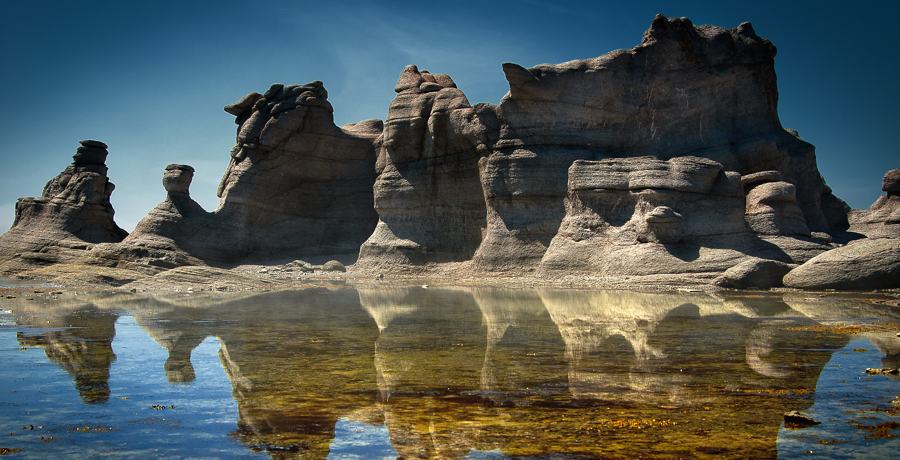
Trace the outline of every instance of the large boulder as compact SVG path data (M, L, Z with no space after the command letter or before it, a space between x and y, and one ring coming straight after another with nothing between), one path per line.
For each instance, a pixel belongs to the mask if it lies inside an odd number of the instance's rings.
M421 71L415 66L407 66L401 74L395 89L397 95L390 105L377 165L378 176L374 186L374 205L380 219L375 231L362 246L360 252L361 263L371 265L404 265L470 259L480 242L486 212L478 175L478 158L487 153L491 144L487 127L495 116L488 106L472 107L463 93L447 75Z
M851 242L847 245L822 253L789 272L784 278L784 286L805 289L825 289L862 290L896 288L900 287L900 239L886 238L864 239Z
M870 238L900 238L900 168L887 171L884 176L882 183L882 189L885 193L874 202L868 210L855 211L850 214L850 231L864 235Z
M115 187L108 179L105 161L108 153L106 144L92 140L82 141L73 158L73 163L46 184L42 196L34 198L20 198L16 204L16 216L12 228L0 237L0 273L11 273L43 265L72 261L80 257L96 244L121 241L128 233L116 225L110 197Z
M778 261L753 258L742 262L728 269L720 276L713 283L721 287L741 289L767 289L782 286L783 278L795 265Z

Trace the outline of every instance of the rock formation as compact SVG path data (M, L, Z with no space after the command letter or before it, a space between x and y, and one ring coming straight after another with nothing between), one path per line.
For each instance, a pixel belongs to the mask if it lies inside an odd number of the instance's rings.
M782 286L783 277L795 266L783 262L753 258L740 263L728 269L720 276L714 280L714 284L723 287L742 289L765 289Z
M781 174L777 171L765 171L757 173L753 173L741 178L746 195L746 205L745 218L749 226L754 232L764 235L809 235L809 231L803 214L797 203L796 189L794 185L781 179Z
M689 19L656 17L638 45L590 59L527 68L507 62L502 67L510 89L498 105L472 104L449 76L407 66L400 74L385 123L373 119L337 128L324 84L317 81L302 85L275 84L263 93L251 93L225 108L238 124L235 147L218 190L219 206L209 213L190 198L191 166L169 165L163 176L166 198L143 219L127 239L112 221L102 143L86 141L76 156L76 163L48 185L44 198L19 203L15 227L0 239L0 269L12 273L27 264L61 262L86 253L85 262L150 274L186 265L272 264L302 259L337 259L355 273L418 271L448 273L505 273L510 275L620 277L716 283L736 287L775 287L786 264L801 264L859 234L871 238L898 238L900 174L895 169L885 177L883 197L866 212L854 212L831 192L816 168L815 149L795 131L783 128L778 117L774 46L745 23L733 29L693 25ZM87 201L98 204L48 207L47 202L65 202L77 189L76 172L96 174L96 189ZM92 217L75 217L72 210L92 210ZM853 257L870 257L857 244ZM813 265L799 267L794 281Z
M478 175L478 158L487 153L491 144L489 137L494 115L488 106L472 107L463 93L448 75L419 71L416 66L408 66L402 72L395 88L397 95L390 105L381 148L376 166L378 174L374 190L374 201L379 220L376 230L363 245L359 254L364 264L417 264L470 259L481 241L481 233L485 223L485 207Z
M150 273L185 265L204 265L204 260L216 260L217 251L223 242L202 235L214 235L222 230L224 226L217 226L211 215L190 197L189 189L193 176L194 170L191 166L172 164L166 167L162 182L166 192L166 198L152 210L138 223L133 231L120 244L110 245L99 245L90 252L90 260L99 264L116 266Z
M109 199L115 187L108 179L105 161L108 153L106 144L93 140L84 140L73 157L73 163L45 185L41 198L20 198L16 204L16 216L12 228L0 237L0 273L11 273L35 266L71 261L98 243L119 242L128 234L113 221L114 211Z
M543 260L543 269L558 271L587 271L603 275L649 275L679 273L720 273L753 253L787 261L807 259L810 248L825 249L818 243L792 240L789 245L779 238L764 240L745 223L745 203L740 174L724 170L722 165L710 159L687 156L664 161L649 157L620 158L591 161L578 160L570 167L566 215Z
M880 238L878 239L864 239L851 242L847 245L822 253L791 271L784 278L784 285L788 287L807 289L828 289L861 290L895 288L900 286L900 238Z
M564 214L566 171L573 160L650 155L663 160L688 154L710 158L722 164L725 170L748 174L774 169L796 188L797 203L809 228L818 231L841 230L841 216L829 217L822 204L842 203L833 198L816 170L814 147L782 128L777 115L777 93L774 69L775 46L758 36L747 22L732 30L709 26L695 27L689 20L656 17L638 47L609 53L598 58L525 69L512 63L503 65L511 90L499 104L500 137L491 156L483 161L482 175L489 216L485 239L476 257L488 266L502 264L513 252L537 261L552 238Z
M868 210L855 211L850 214L851 225L850 230L870 238L900 238L900 168L887 171L883 177L882 189L885 193L876 200Z
M139 223L130 237L120 245L99 247L91 256L93 263L143 269L151 273L183 265L231 265L236 263L286 261L317 256L334 256L354 261L360 245L371 233L377 217L372 207L372 188L374 181L375 148L380 142L382 122L369 120L339 128L334 125L331 105L327 100L327 92L320 81L304 85L273 85L265 94L251 93L234 104L225 107L225 111L236 116L237 139L228 168L219 187L220 205L214 212L207 212L189 196L189 188L194 170L188 165L168 165L162 179L167 197Z
M884 175L882 189L885 193L867 210L854 211L850 213L850 232L867 237L818 255L790 272L784 278L784 286L807 289L827 289L860 290L896 288L900 287L900 169L891 169Z
M272 85L265 94L251 93L235 104L226 107L226 111L234 115L239 128L230 163L219 187L220 204L214 220L232 226L224 235L215 235L222 243L220 255L227 261L292 259L321 255L351 255L354 260L360 245L373 231L377 217L372 206L376 145L381 141L382 121L368 120L338 128L333 122L333 111L322 83L317 81L304 85Z

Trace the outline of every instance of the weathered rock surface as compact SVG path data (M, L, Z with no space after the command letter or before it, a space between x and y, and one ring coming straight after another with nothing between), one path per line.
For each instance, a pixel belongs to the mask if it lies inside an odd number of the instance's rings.
M808 289L834 289L861 290L895 288L900 287L900 239L886 238L857 240L841 247L822 253L791 271L784 278L784 285L788 287Z
M16 204L16 216L12 228L0 237L0 273L11 273L38 266L74 260L95 244L121 241L128 233L116 225L113 219L114 211L109 199L115 187L108 179L106 166L107 146L100 141L84 140L73 157L74 162L58 175L47 183L40 198L20 198Z
M831 211L844 203L834 198L815 168L814 147L782 128L777 115L777 92L774 69L775 47L756 35L749 23L730 30L709 26L694 26L689 20L657 17L636 48L611 52L597 58L526 69L514 64L503 64L510 89L497 108L501 132L492 154L482 161L481 174L488 211L487 230L475 261L487 269L540 260L565 215L566 172L572 161L650 155L662 160L687 154L710 158L722 164L725 170L746 174L772 170L795 189L795 203L758 192L760 201L751 210L768 230L769 235L808 234L809 230L834 231L846 228L846 216Z
M220 204L212 219L222 230L207 236L219 242L218 258L223 262L285 260L320 255L341 255L355 259L360 245L373 231L377 218L372 206L376 147L380 142L382 121L369 120L339 128L334 124L332 107L327 99L327 92L320 81L303 85L274 85L262 95L252 93L225 110L236 115L238 127L237 140L230 163L219 187Z
M543 258L542 268L553 271L588 271L605 275L642 275L676 273L720 273L752 255L789 262L805 260L829 247L817 242L779 237L764 239L752 231L744 221L745 203L740 175L723 169L718 162L702 157L677 157L664 161L649 157L638 157L575 162L569 170L568 196L566 200L566 216Z
M741 289L766 289L782 286L784 276L796 266L778 261L753 258L740 263L728 269L720 276L714 280L714 284L723 287Z
M850 214L850 231L864 235L870 238L900 238L900 168L890 170L885 174L882 184L882 189L885 193L876 200L868 210L855 211Z
M377 165L378 176L374 189L374 201L379 220L376 230L360 248L361 263L373 265L396 264L417 264L470 259L481 241L481 231L485 224L485 207L478 175L478 159L490 150L489 128L495 116L489 107L472 107L463 93L447 75L419 71L415 66L407 66L401 74L395 89L397 95L390 105Z
M48 184L41 202L20 201L15 227L0 240L0 270L16 271L23 261L51 263L86 254L78 261L153 275L182 266L234 266L281 263L301 259L317 263L337 259L318 268L364 272L438 270L554 276L559 274L604 277L691 277L730 286L776 287L784 263L803 263L849 239L848 205L833 195L816 168L814 147L778 121L774 46L745 23L733 29L693 25L688 19L657 16L638 46L594 58L529 68L509 63L502 65L510 89L498 105L472 104L449 76L407 66L400 75L385 123L373 119L337 128L323 82L294 85L273 84L265 93L251 93L225 108L238 124L236 143L217 195L221 198L216 210L206 211L189 196L193 167L171 164L162 176L166 195L127 238L112 221L103 143L86 140L78 150L75 164ZM884 178L885 195L869 211L853 213L853 231L874 238L898 238L900 172L892 171ZM884 255L861 245L839 249L859 259ZM878 278L878 268L864 260L844 269L870 270L853 276ZM76 173L97 178L89 187L77 186ZM92 209L92 217L72 216L72 209ZM47 210L48 203L79 202ZM814 270L804 265L791 273Z
M169 165L162 178L167 197L145 217L122 244L96 248L90 255L92 263L125 267L152 273L184 265L231 265L250 262L277 262L317 256L336 256L353 262L361 243L372 233L377 215L372 208L372 188L375 177L375 150L380 141L382 122L369 120L339 128L334 124L332 109L327 100L327 92L320 81L305 85L274 85L264 94L252 93L224 109L237 117L238 132L230 163L219 187L220 205L214 212L207 212L190 197L189 188L194 170L188 165Z
M108 244L95 246L85 258L91 263L130 269L150 274L185 265L205 265L205 260L216 261L224 243L214 237L230 227L216 222L213 215L207 212L190 197L189 189L195 169L187 165L170 164L166 167L162 181L167 197L144 217L120 244Z

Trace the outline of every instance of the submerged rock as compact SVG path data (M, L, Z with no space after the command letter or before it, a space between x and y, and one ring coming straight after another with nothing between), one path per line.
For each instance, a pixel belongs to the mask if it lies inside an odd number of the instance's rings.
M799 411L791 411L784 414L784 422L786 428L803 428L820 424L820 423L809 416Z

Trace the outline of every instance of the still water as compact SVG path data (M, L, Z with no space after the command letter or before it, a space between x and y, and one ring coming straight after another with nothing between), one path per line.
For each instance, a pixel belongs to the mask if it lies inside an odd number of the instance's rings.
M96 294L26 295L0 301L0 448L16 457L55 457L496 458L521 457L583 458L686 457L893 457L900 446L899 378L865 373L866 368L897 367L900 356L900 308L889 299L857 296L797 294L673 294L547 289L446 288L356 288L340 286L251 294ZM783 413L799 409L822 423L803 429L784 428Z

